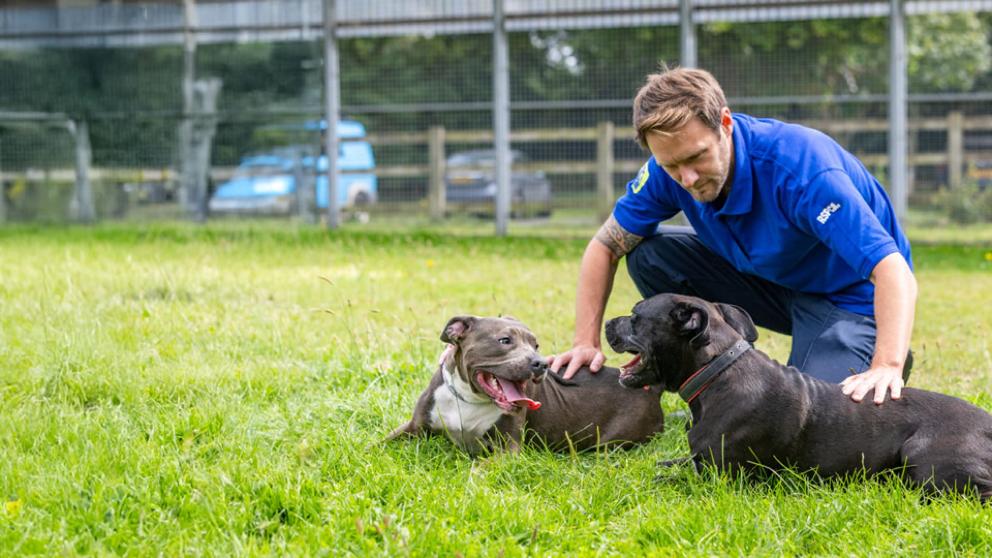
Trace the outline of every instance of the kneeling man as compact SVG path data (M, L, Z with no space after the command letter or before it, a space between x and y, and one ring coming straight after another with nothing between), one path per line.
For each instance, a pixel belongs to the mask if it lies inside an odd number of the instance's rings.
M594 371L603 365L600 336L604 311L620 259L626 256L629 273L644 298L660 293L684 294L743 307L759 326L793 336L789 364L817 378L843 385L843 392L859 402L872 390L874 403L881 404L887 393L898 400L912 361L909 349L917 292L909 245L883 187L858 160L825 134L797 125L731 113L720 85L708 72L696 69L674 69L651 75L634 100L633 116L638 142L652 154L585 251L578 281L574 347L550 361L553 372L567 365L564 377L569 378L584 364ZM657 226L682 211L693 227Z

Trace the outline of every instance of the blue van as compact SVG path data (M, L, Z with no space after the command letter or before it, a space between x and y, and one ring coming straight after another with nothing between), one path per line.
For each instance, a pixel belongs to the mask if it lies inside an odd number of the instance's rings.
M291 146L276 149L268 153L249 156L242 160L231 179L219 185L209 199L209 211L216 214L229 213L288 215L296 212L298 202L297 177L316 174L316 201L318 208L327 209L328 203L327 156L313 157L308 146ZM374 204L377 200L378 188L373 151L370 143L365 140L366 128L357 121L341 120L338 127L339 146L338 163L339 176L338 187L339 206L346 209L358 208ZM306 130L326 130L326 122L304 124Z

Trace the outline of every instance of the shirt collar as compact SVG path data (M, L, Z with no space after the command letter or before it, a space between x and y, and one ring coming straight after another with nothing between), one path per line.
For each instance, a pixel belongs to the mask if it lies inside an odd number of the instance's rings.
M733 135L734 162L733 181L729 195L722 208L715 213L718 215L742 215L750 212L752 207L753 189L750 159L745 138L742 119L734 118Z

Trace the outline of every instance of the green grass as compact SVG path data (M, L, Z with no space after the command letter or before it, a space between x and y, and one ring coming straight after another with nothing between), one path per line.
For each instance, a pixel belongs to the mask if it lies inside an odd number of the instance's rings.
M992 508L951 496L927 504L897 480L856 478L822 483L790 472L752 483L675 468L654 483L656 461L685 455L688 447L679 422L653 443L634 451L573 456L527 449L520 455L470 459L442 439L384 445L378 442L393 427L407 419L440 351L439 331L452 314L511 314L531 325L547 353L566 350L571 334L577 264L591 229L578 226L544 232L514 225L510 239L497 239L466 224L420 229L349 226L337 233L272 222L259 224L225 223L204 228L176 225L0 229L0 555L492 555L880 555L901 554L988 555L992 550ZM922 240L914 253L922 293L917 313L915 386L940 390L992 409L992 246L980 243L946 245ZM624 313L638 298L622 271L607 315ZM788 354L788 339L764 332L757 346L781 360ZM666 394L662 404L668 412L684 406L676 396Z

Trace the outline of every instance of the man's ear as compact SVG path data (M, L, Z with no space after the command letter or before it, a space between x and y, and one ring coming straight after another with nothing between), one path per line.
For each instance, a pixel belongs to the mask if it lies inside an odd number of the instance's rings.
M457 316L450 319L441 333L440 338L444 343L457 344L462 340L467 331L469 331L475 322L476 318L472 316Z
M697 303L685 302L681 302L673 310L671 314L677 325L678 331L684 336L689 338L692 345L693 349L699 349L709 343L708 327L709 323L709 315L706 307Z
M746 311L739 307L734 305L722 303L715 303L723 316L725 322L744 337L744 339L751 343L757 340L758 333L752 319Z

